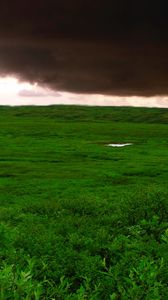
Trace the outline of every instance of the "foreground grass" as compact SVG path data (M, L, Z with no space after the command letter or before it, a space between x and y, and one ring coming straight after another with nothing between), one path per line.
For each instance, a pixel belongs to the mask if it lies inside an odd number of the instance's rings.
M57 106L59 107L0 108L0 251L0 299L36 299L84 299L94 300L105 299L113 300L122 299L168 299L167 279L168 275L168 186L167 182L168 174L168 132L167 128L168 110L119 108L96 108ZM133 146L118 149L105 146L112 142L132 142Z

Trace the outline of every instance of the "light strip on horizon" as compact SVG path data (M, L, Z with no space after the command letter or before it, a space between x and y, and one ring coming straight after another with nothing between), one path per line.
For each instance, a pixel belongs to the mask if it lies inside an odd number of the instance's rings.
M28 82L20 82L17 78L8 76L0 78L0 105L8 105L12 106L25 105L52 105L56 104L76 105L99 106L121 106L154 107L159 107L168 108L168 96L160 96L146 97L134 96L128 97L99 95L95 94L77 94L61 91L54 91L50 89L42 87L37 84L32 84Z

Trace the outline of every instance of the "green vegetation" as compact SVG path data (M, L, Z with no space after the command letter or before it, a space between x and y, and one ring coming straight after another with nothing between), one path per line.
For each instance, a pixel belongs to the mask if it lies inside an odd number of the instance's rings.
M19 107L15 108L1 107L0 112L0 272L0 300L42 300L46 299L71 300L116 300L120 299L149 300L168 299L167 281L168 277L168 183L168 109L115 108L111 107L99 108L67 106L51 107ZM112 148L105 145L115 143L130 142L134 145L123 148Z

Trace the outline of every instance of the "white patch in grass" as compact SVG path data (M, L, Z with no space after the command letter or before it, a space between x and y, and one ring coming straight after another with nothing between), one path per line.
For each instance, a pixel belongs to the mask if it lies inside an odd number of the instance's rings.
M123 147L132 145L132 143L126 143L124 144L110 144L107 146L112 147Z

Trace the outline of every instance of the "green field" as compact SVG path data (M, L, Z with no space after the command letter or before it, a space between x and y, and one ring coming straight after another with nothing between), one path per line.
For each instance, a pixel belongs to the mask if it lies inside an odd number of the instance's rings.
M70 300L117 300L121 299L144 300L168 300L168 137L168 109L160 109L97 107L54 106L52 107L0 107L0 300L42 300L47 299ZM110 143L125 143L133 143L132 146L121 148L106 147Z

